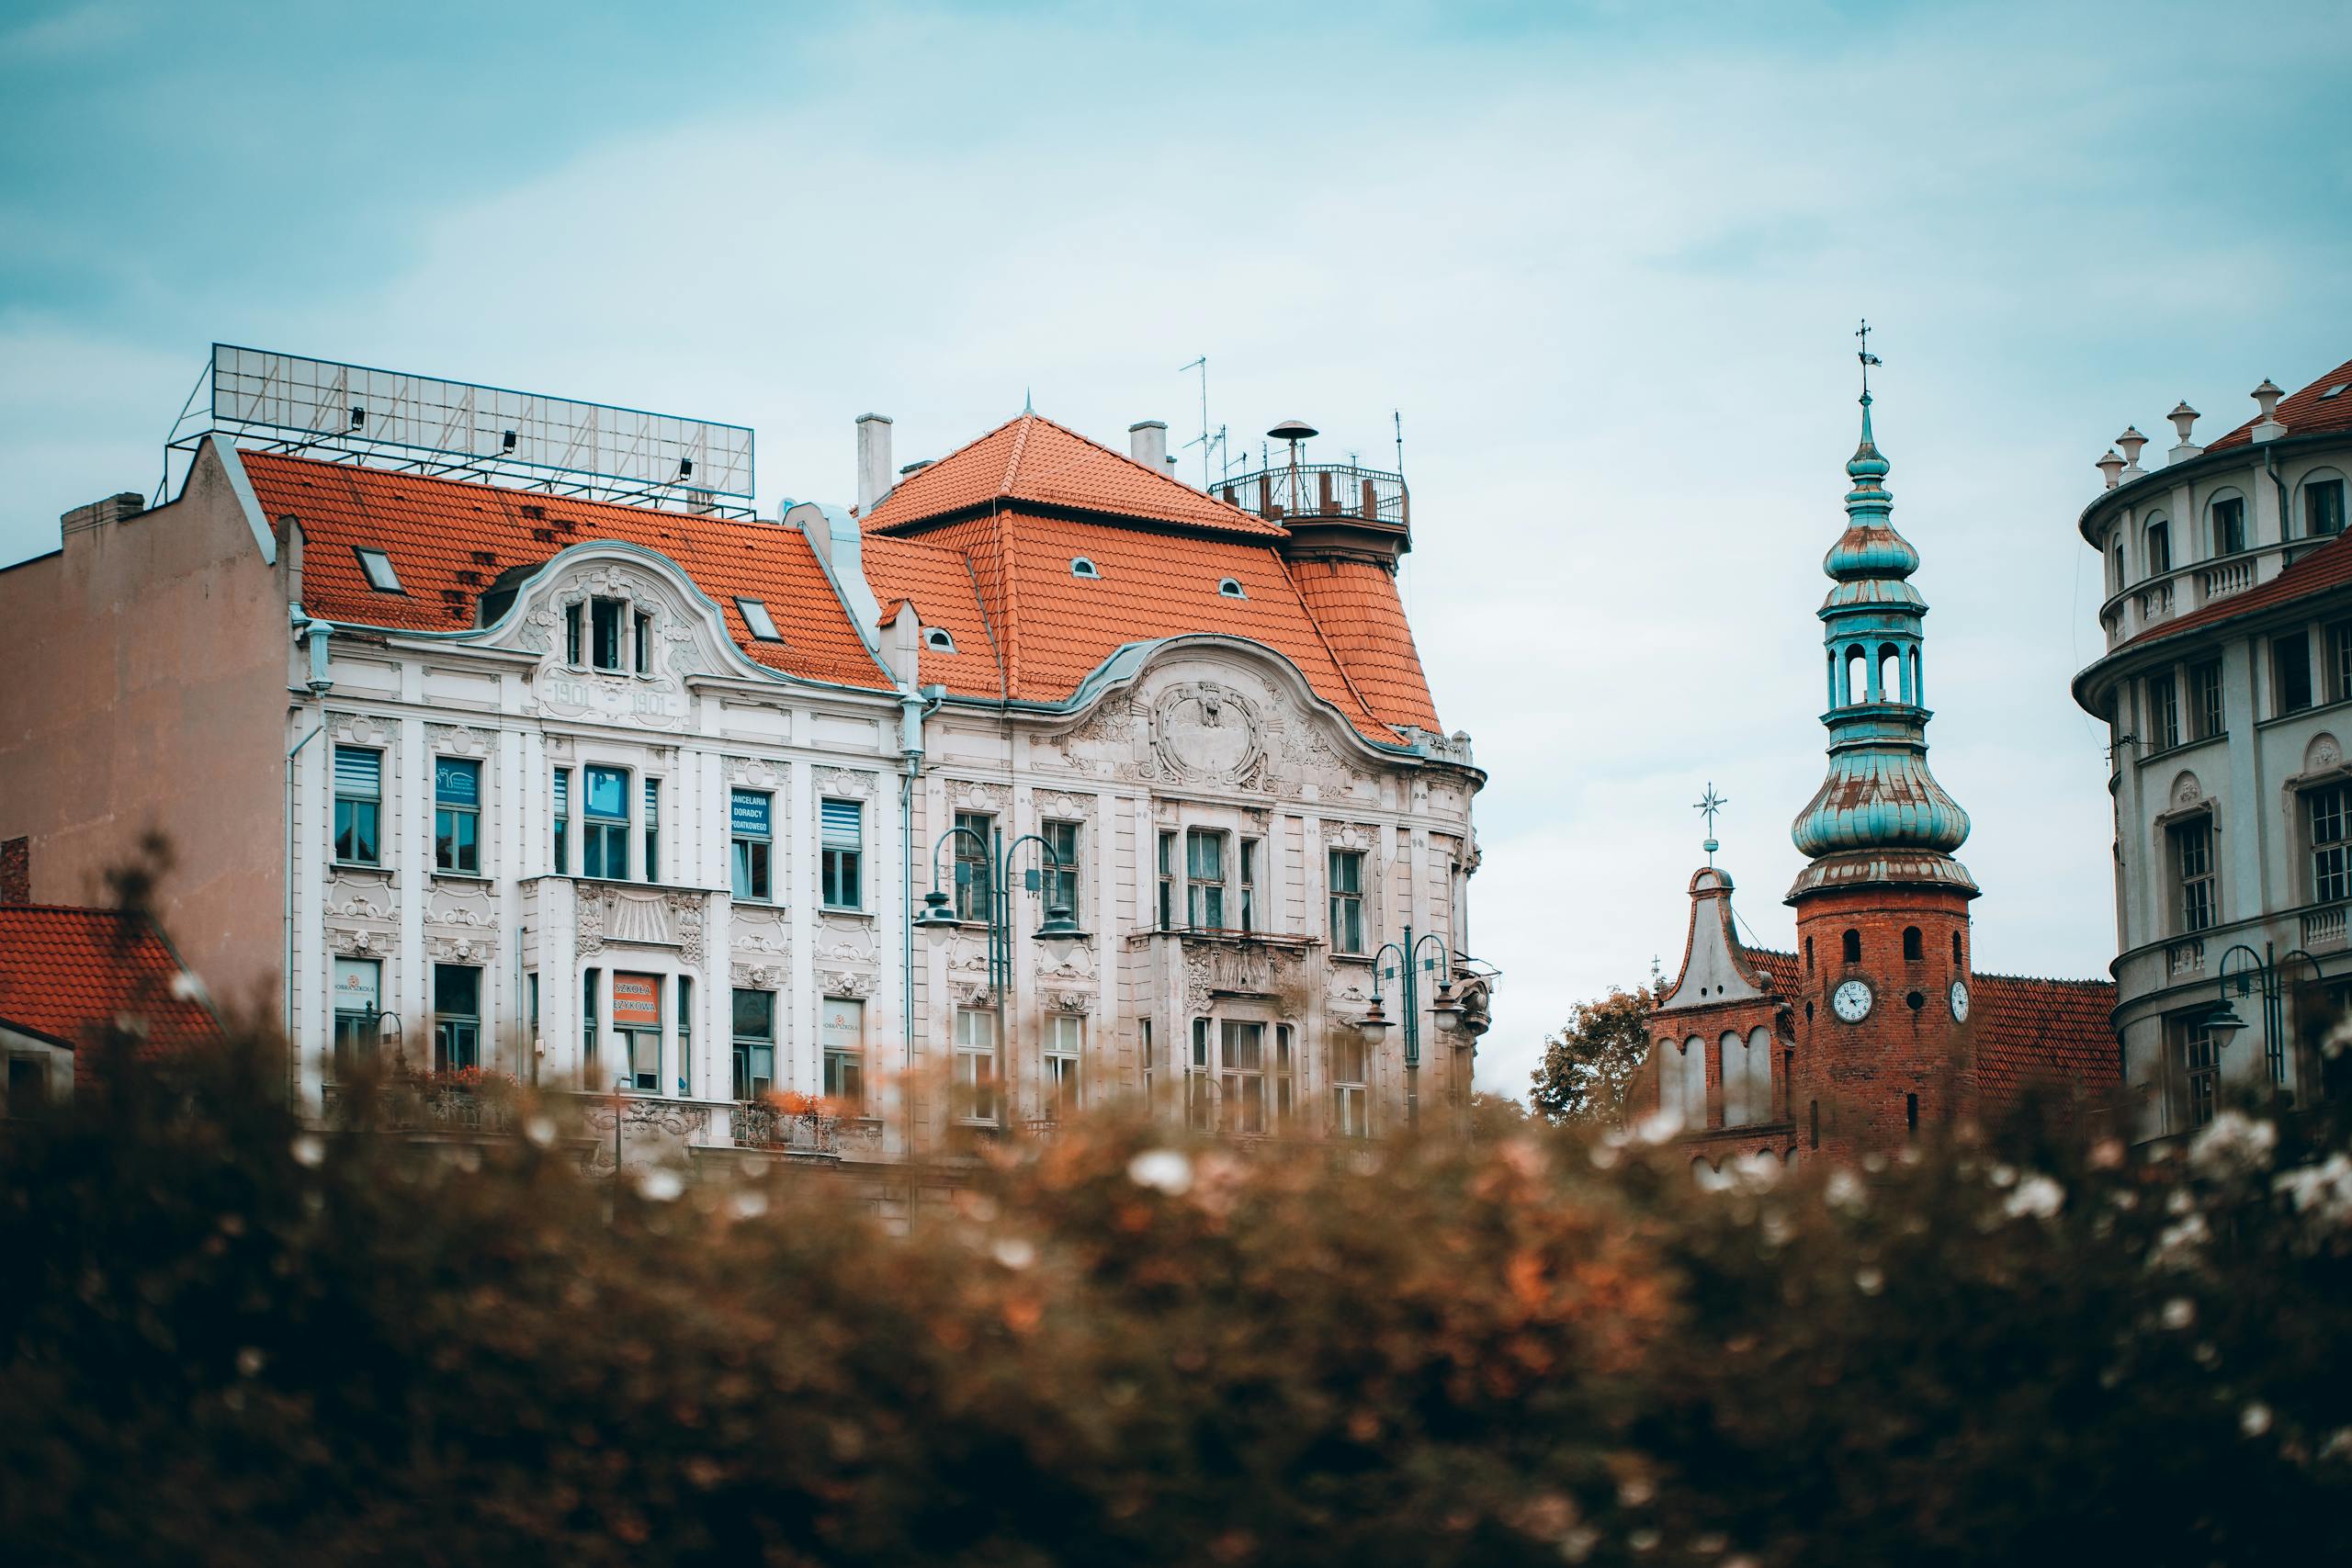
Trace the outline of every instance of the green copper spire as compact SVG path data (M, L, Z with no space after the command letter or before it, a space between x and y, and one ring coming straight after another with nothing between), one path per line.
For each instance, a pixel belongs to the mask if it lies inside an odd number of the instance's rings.
M1941 885L1974 893L1973 879L1951 855L1968 837L1969 818L1934 779L1927 764L1922 620L1928 607L1907 580L1921 563L1917 552L1891 524L1892 497L1883 484L1891 466L1875 443L1866 372L1879 361L1864 348L1860 443L1845 468L1851 486L1844 500L1849 524L1823 560L1834 585L1818 612L1826 631L1829 767L1821 789L1792 824L1793 843L1813 862L1792 890L1791 898L1822 888L1882 883Z

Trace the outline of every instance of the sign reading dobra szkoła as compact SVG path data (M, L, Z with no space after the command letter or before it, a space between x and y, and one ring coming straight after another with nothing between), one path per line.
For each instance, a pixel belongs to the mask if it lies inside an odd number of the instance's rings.
M612 980L612 1021L616 1027L660 1027L662 1021L661 1000L662 980L659 976L616 971Z

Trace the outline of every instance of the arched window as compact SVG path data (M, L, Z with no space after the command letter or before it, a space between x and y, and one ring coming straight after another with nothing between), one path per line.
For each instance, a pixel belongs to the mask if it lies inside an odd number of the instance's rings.
M1100 579L1101 573L1091 558L1080 556L1072 558L1070 564L1071 574L1075 578L1092 580Z
M1805 965L1808 972L1812 971L1815 966L1815 953L1813 937L1807 936L1804 942L1804 954Z
M1905 928L1903 938L1904 957L1907 961L1919 961L1924 957L1922 934L1919 928L1914 926Z
M2126 583L2123 539L2120 529L2113 537L2110 552L2111 569L2109 592L2120 592Z
M1962 962L1962 934L1957 931L1953 931L1951 937L1952 961L1957 964Z
M1686 1124L1697 1127L1709 1125L1707 1087L1707 1055L1704 1043L1701 1037L1693 1034L1685 1041L1680 1066L1683 1073L1683 1086L1680 1096Z
M1859 645L1852 645L1846 649L1842 705L1859 704L1867 700L1867 673L1864 649Z
M1888 643L1880 645L1877 656L1876 699L1884 702L1907 701L1906 682L1903 680L1901 654L1894 645Z
M930 627L924 631L924 645L933 650L951 654L956 651L951 632L943 627Z
M1826 650L1826 672L1827 705L1834 708L1839 705L1838 686L1838 659L1835 650Z
M1909 652L1910 687L1908 700L1915 705L1924 705L1924 689L1921 666L1921 651L1916 647Z
M2305 475L2299 486L2301 496L2300 518L2303 535L2315 538L2334 536L2345 533L2347 505L2347 484L2342 473L2334 469L2318 469Z
M1856 964L1861 961L1861 940L1858 930L1849 928L1842 934L1843 959L1846 964Z
M1770 1043L1769 1031L1758 1026L1744 1040L1737 1032L1724 1032L1719 1043L1724 1127L1749 1126L1770 1119Z
M1234 578L1226 578L1221 580L1218 585L1218 593L1222 596L1238 599L1246 598L1246 594L1241 584Z
M1661 1116L1679 1119L1682 1115L1681 1094L1683 1080L1680 1060L1680 1048L1673 1040L1662 1037L1654 1041L1653 1051L1657 1071L1658 1108Z
M2172 565L2167 523L2160 517L2150 522L2146 529L2146 547L2147 576L2155 577L2170 571Z
M2233 490L2225 489L2216 492L2208 504L2212 555L2219 558L2245 552L2249 543L2245 499L2242 493Z

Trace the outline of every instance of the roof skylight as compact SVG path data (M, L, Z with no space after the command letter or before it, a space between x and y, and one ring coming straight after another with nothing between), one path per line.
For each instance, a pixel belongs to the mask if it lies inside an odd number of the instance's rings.
M754 638L761 641L779 642L783 640L763 601L739 597L734 601L746 626Z
M376 548L355 547L355 553L371 588L380 592L400 593L403 591L393 566L385 551Z
M1238 599L1246 598L1246 593L1238 581L1229 577L1220 580L1217 591L1221 596Z
M2323 400L2333 399L2352 389L2352 381L2339 383L2325 389L2320 394Z
M1081 556L1072 558L1070 564L1070 571L1074 578L1099 580L1101 576L1099 570L1090 558Z
M952 635L947 629L941 627L926 628L924 635L925 645L934 650L952 654L956 651Z

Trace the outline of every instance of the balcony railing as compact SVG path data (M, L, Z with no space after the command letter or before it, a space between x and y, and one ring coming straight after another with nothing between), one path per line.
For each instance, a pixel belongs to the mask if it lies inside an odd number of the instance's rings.
M1409 525L1409 497L1401 475L1345 464L1280 465L1218 481L1212 491L1227 502L1274 523L1292 518L1353 518L1403 527Z
M2198 579L2201 602L2209 602L2241 592L2254 585L2255 578L2255 563L2249 557L2230 560L2201 570Z
M2166 965L2169 976L2176 977L2200 973L2205 969L2205 943L2200 938L2171 942L2166 949Z
M2301 944L2307 952L2335 951L2346 947L2347 907L2344 904L2304 911L2301 917Z
M796 1110L763 1101L735 1104L731 1118L731 1137L736 1147L816 1156L837 1156L840 1152L839 1124L836 1117L818 1110Z

